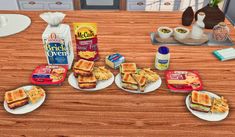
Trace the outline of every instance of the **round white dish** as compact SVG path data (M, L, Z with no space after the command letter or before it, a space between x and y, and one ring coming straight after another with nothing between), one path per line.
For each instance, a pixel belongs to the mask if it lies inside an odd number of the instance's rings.
M174 37L176 37L178 39L184 39L189 35L190 31L190 30L184 27L178 27L174 28ZM185 33L181 33L176 30L178 29L182 29L188 31Z
M71 73L68 78L68 81L70 85L76 89L86 91L96 91L104 89L110 86L110 84L111 86L114 80L114 76L113 73L111 78L107 80L99 81L97 83L96 88L90 89L81 89L78 85L77 78L73 75L75 74Z
M157 32L160 38L165 39L166 39L170 37L171 37L171 36L173 33L173 29L172 29L168 27L159 27L157 30ZM164 33L160 30L165 29L166 29L170 31L169 33Z
M31 112L35 110L42 105L45 100L46 96L46 92L45 94L42 99L41 99L37 102L34 104L30 103L30 102L27 104L21 107L14 109L10 109L8 106L6 101L4 101L4 107L6 111L12 114L25 114ZM32 89L33 85L30 85L28 86L19 87L22 88L27 91L28 90Z
M199 118L203 120L210 121L220 121L224 119L228 116L229 112L230 111L228 111L224 113L214 113L208 112L208 113L196 111L191 109L190 106L190 93L186 98L185 102L188 109L192 114ZM210 97L215 98L220 98L219 96L213 93L207 91L203 91L201 92L207 93Z
M31 22L31 19L28 17L24 15L18 14L0 14L0 37L4 37L18 33L24 30L29 26L30 26Z
M117 76L116 74L115 81L116 85L121 89L128 92L133 93L140 94L144 94L155 91L157 89L161 86L162 81L160 77L159 78L157 81L149 84L145 87L144 92L142 92L139 90L129 90L122 87L121 73L120 75L120 72Z

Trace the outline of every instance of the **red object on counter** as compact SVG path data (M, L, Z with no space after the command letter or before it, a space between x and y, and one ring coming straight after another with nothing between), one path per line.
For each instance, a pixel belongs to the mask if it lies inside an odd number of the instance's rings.
M66 66L49 65L41 65L37 67L36 67L32 74L30 78L31 83L35 85L61 85L62 83L65 79L67 75L68 67Z
M167 86L172 92L188 93L194 90L202 90L203 88L202 81L197 71L179 71L169 70L165 72L165 74Z

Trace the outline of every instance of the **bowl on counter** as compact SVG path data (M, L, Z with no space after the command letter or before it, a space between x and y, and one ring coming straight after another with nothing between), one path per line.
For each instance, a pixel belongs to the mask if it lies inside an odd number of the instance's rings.
M178 39L183 39L187 38L188 34L189 36L190 30L189 29L182 27L177 27L175 28L174 29L174 36Z
M169 38L169 36L170 38L173 33L173 29L172 29L168 27L159 27L157 30L157 32L160 38L165 39Z

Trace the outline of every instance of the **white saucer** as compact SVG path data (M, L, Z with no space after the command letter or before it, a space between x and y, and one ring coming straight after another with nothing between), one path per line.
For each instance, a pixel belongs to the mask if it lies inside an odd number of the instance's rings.
M157 81L149 84L145 87L144 92L142 92L138 89L139 90L129 90L122 87L121 73L120 75L120 72L117 76L116 74L115 81L116 85L121 89L128 92L133 93L140 94L144 94L155 91L156 89L157 91L158 87L159 89L162 83L162 81L160 77L159 78Z

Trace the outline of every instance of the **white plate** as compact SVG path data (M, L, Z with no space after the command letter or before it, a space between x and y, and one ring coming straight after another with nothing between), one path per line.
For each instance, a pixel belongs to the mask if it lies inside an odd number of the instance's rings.
M28 17L24 15L18 14L0 14L0 37L3 37L15 34L20 32L26 29L31 23L31 19Z
M78 85L77 79L74 75L72 72L69 76L68 81L71 86L79 90L88 91L96 91L104 89L110 86L110 84L111 86L114 80L114 76L113 73L111 78L107 80L99 81L97 83L96 88L90 89L81 89Z
M12 114L25 114L33 111L42 105L45 100L46 96L46 92L44 96L44 97L34 104L30 103L30 102L27 104L21 107L14 109L10 109L8 106L6 101L4 101L4 107L6 111ZM29 85L31 86L24 86L19 88L22 88L27 91L28 90L32 89L33 85Z
M190 106L190 97L189 99L190 93L186 98L185 102L188 109L192 114L203 120L210 121L220 121L224 119L228 116L229 112L230 111L228 111L224 113L214 113L208 112L208 113L196 111L191 109ZM206 91L204 91L202 92L207 93L210 97L215 98L220 98L219 96L213 93Z
M161 86L162 81L160 77L159 78L157 81L149 84L145 87L144 92L142 92L139 90L132 90L124 89L122 86L121 74L119 73L120 74L116 75L115 82L118 87L123 90L131 93L136 93L143 94L155 91L157 89Z

